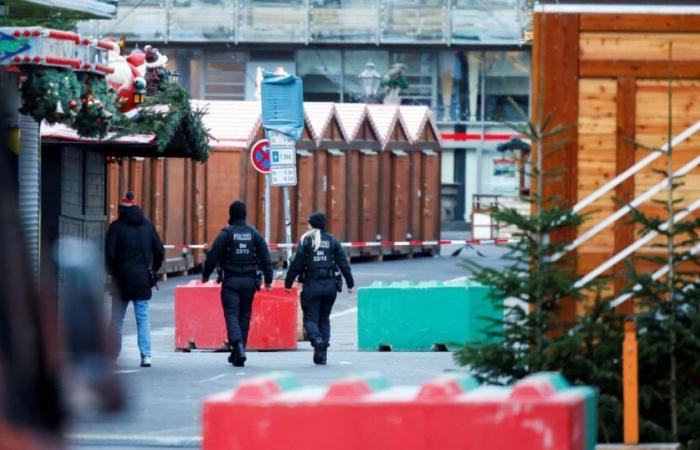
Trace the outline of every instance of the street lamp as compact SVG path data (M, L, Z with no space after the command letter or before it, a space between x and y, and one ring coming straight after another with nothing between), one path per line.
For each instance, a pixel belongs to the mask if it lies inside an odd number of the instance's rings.
M373 62L369 61L366 65L365 69L358 76L367 102L369 103L369 100L377 95L379 84L381 79L381 75L375 70L375 66Z

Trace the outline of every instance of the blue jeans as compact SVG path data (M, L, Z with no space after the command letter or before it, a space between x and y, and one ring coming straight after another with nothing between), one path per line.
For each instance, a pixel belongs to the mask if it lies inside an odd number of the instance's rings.
M148 310L149 300L133 300L137 329L137 337L138 345L141 357L151 357L151 352L150 323L148 315ZM122 328L129 301L113 298L112 301L112 307L111 328L114 336L115 352L115 356L118 356L121 351L122 337Z

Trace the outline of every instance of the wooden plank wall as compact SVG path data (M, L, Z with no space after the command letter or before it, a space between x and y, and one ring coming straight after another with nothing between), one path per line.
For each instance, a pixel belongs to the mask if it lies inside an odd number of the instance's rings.
M681 16L653 14L536 14L534 20L535 33L533 45L533 118L551 116L553 124L578 125L572 137L573 143L545 162L545 168L566 166L568 173L564 179L544 187L545 196L561 191L571 206L649 153L634 142L657 148L668 142L669 78L672 78L671 133L674 137L700 119L700 16ZM654 169L666 169L666 158L662 157L583 211L592 214L576 233L581 234L618 208L616 201L629 202L663 179ZM636 231L627 216L577 249L577 270L581 276L634 242ZM673 168L677 169L700 154L700 135L695 135L674 149ZM700 197L700 168L686 176L680 194L686 204ZM649 202L640 209L644 212L666 218L662 206ZM618 292L626 286L624 280L618 280L610 287ZM609 274L623 274L624 267L618 264ZM622 309L630 312L634 305L629 301ZM566 234L555 237L569 241L574 237ZM637 254L650 253L652 248L648 245ZM566 307L563 315L569 318L573 310ZM662 199L667 191L663 191L655 198Z

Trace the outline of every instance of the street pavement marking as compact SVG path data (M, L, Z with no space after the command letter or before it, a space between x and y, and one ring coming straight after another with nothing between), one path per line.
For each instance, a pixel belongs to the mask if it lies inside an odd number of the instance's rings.
M67 439L74 445L79 446L98 446L102 445L121 446L129 445L131 448L136 447L165 447L200 448L203 440L201 436L179 436L157 437L145 437L118 435L78 434L70 434Z
M356 312L357 312L358 308L357 307L354 307L350 308L340 312L332 314L330 316L331 319Z
M115 373L118 374L125 374L139 372L139 370L137 369L126 369L122 370L116 370Z
M227 374L220 374L215 376L214 376L207 379L201 380L200 383L208 382L223 378L227 376Z
M347 361L339 361L339 365L351 365L352 363L353 362Z
M203 380L197 381L200 383L204 383L213 381L223 378L227 376L227 374L220 374Z

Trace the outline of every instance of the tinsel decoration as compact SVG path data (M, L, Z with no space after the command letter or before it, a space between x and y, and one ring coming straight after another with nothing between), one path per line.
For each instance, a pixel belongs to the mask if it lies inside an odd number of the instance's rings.
M82 87L80 109L77 108L77 103L75 103L77 113L73 121L73 127L81 137L96 138L104 138L110 130L111 124L115 114L117 114L117 108L115 103L116 93L108 87L107 81L103 77L90 73L80 73L78 76ZM73 103L71 103L71 110L73 110Z
M24 80L21 86L22 102L21 113L32 117L39 122L46 121L51 124L72 119L70 111L66 112L64 107L80 97L80 84L74 72L63 69L28 66L22 66L22 72Z

